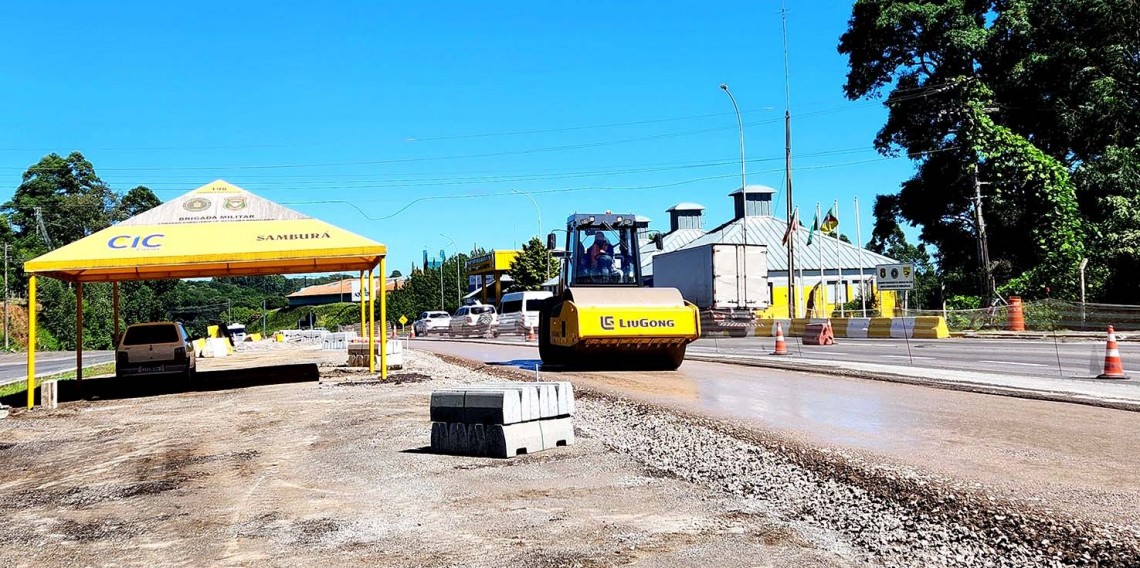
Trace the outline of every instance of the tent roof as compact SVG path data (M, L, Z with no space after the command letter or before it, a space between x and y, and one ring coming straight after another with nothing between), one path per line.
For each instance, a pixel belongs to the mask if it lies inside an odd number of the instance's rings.
M370 270L387 253L384 245L279 205L221 180L217 180L110 227L26 262L24 272L41 274L68 281L85 282L349 271Z

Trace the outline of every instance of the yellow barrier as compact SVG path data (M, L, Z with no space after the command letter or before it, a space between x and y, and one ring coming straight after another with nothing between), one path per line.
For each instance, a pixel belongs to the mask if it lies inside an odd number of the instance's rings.
M920 316L915 318L913 337L923 339L945 339L951 337L944 318L940 316Z
M262 341L263 337L260 333L255 333L248 336L246 340L253 342L257 342Z
M219 331L219 326L215 325L211 325L207 327L208 334L208 338L220 338Z
M894 318L871 318L868 328L868 338L891 338L891 333L892 323Z

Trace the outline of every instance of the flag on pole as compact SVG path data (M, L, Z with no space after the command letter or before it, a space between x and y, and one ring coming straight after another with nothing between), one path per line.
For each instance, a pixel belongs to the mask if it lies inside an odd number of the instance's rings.
M806 244L810 246L812 244L815 232L820 229L819 220L819 215L818 210L816 214L813 218L813 222L812 227L807 240Z
M791 219L788 224L788 226L782 240L783 245L786 246L790 243L798 229L798 206L794 211Z
M832 206L824 217L822 221L820 229L821 229L823 233L828 234L835 232L839 224L839 221L835 205Z

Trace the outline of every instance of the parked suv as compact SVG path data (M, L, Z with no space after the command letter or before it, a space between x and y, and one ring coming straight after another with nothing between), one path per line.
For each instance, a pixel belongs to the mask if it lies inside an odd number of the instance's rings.
M524 291L505 294L502 299L496 334L514 334L525 335L532 328L537 332L539 321L539 314L543 301L547 298L552 297L552 293L545 291Z
M448 331L451 315L445 311L428 311L420 314L420 317L413 324L413 331L418 336L426 336L432 333L442 334Z
M196 370L196 355L191 341L181 323L173 322L157 322L130 325L126 330L116 348L116 377L146 375L179 375L187 379L193 378Z
M448 334L453 337L458 336L478 336L494 331L497 321L497 314L494 306L481 304L460 307L450 319Z

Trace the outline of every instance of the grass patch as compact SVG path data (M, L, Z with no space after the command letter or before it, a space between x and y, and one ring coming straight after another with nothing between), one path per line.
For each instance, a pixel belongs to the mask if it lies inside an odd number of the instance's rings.
M96 376L106 374L113 374L115 371L115 362L110 362L95 365L85 366L84 371L85 376ZM0 398L6 397L16 394L26 392L26 381L22 380L5 385L0 386ZM37 378L37 384L47 380L74 380L76 375L75 370L67 371L44 376Z

